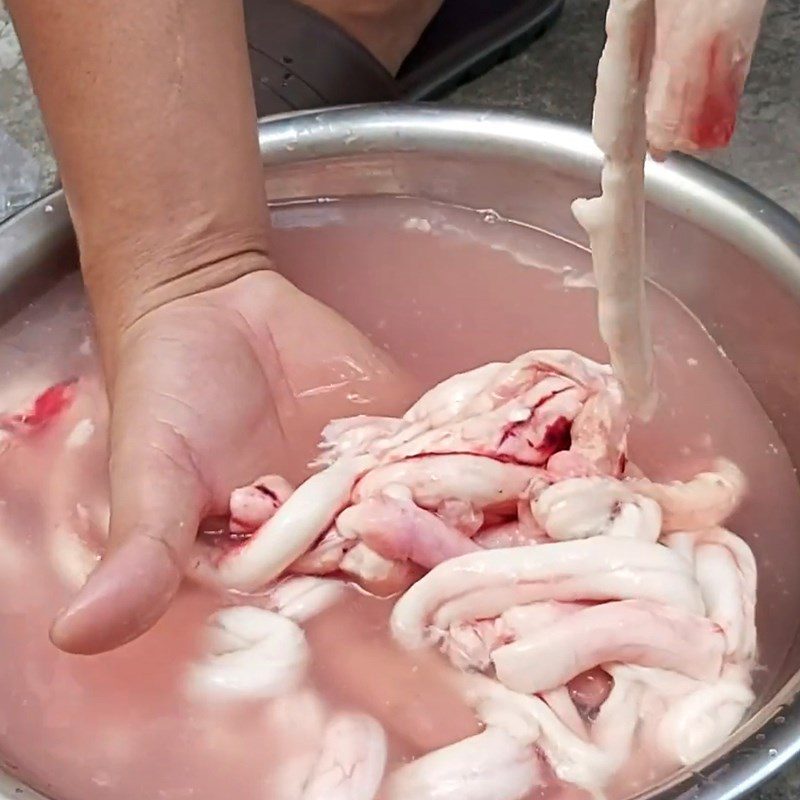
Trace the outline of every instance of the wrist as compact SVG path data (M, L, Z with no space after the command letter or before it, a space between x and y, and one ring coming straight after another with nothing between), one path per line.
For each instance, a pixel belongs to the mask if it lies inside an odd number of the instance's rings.
M96 330L104 362L110 367L124 335L141 319L157 309L178 300L229 284L250 273L262 271L272 271L273 267L263 235L238 233L230 236L203 239L177 247L173 245L144 247L140 245L115 248L82 260L82 271L94 314Z

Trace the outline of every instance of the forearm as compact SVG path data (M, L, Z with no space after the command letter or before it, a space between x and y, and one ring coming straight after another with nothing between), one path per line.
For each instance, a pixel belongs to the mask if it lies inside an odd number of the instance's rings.
M79 243L84 274L103 335L109 338L147 309L200 287L231 280L247 261L265 262L266 212L241 5L237 0L72 0L56 3L49 0L8 0L55 151Z

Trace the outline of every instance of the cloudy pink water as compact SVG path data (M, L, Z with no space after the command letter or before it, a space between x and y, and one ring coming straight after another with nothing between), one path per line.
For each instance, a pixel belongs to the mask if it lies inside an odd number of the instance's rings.
M148 636L117 652L88 659L60 654L47 640L49 621L71 591L51 567L48 548L59 509L103 491L102 453L94 450L93 463L66 464L60 457L62 439L76 420L75 415L24 446L8 449L0 458L0 753L12 771L59 800L164 798L272 800L268 783L281 757L285 731L271 718L269 705L218 707L187 699L180 689L187 664L201 653L200 628L216 601L198 590L186 589L165 619ZM492 215L398 199L374 200L296 204L273 212L276 261L300 287L333 306L390 351L427 386L455 372L538 348L569 348L603 361L603 347L596 330L588 254L573 245ZM799 560L800 491L789 459L771 424L743 380L687 309L653 286L649 298L655 329L660 408L651 425L634 430L630 458L654 478L684 478L719 454L735 460L747 474L752 490L731 526L761 555L765 542L780 540L783 560ZM475 732L471 713L443 686L441 661L434 655L410 657L393 647L386 627L390 603L352 592L348 600L306 626L314 660L309 683L332 708L363 710L378 718L390 736L390 766ZM77 282L72 279L16 319L0 334L0 406L7 411L32 388L79 374L95 374L97 366L87 338L89 326ZM800 603L800 588L783 582L782 566L762 557L759 618ZM792 635L771 626L761 645L762 659L771 666L780 664Z

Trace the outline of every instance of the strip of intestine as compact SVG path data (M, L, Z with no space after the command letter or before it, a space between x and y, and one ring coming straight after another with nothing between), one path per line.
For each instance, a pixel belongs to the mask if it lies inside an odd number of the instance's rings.
M323 734L319 752L305 781L299 800L373 800L382 782L387 758L387 742L384 730L376 720L368 715L350 712L334 715L327 724Z
M598 294L598 322L601 335L608 347L613 368L622 385L631 408L646 418L653 412L655 403L652 345L644 295L644 165L647 148L645 106L655 25L654 0L611 0L607 18L607 41L598 69L593 125L594 137L605 158L601 179L602 195L596 198L575 200L573 213L589 235Z
M733 133L738 105L754 50L765 0L715 0L707 4L692 0L610 0L606 23L607 39L598 69L593 121L593 136L604 157L600 197L575 200L573 214L589 236L598 295L598 323L616 375L621 380L630 409L645 419L652 414L656 401L652 344L645 299L644 168L648 148L660 158L673 150L688 152L727 145Z
M309 649L302 629L285 616L257 607L242 605L222 609L208 619L204 636L207 653L202 660L192 665L187 676L187 692L193 697L214 700L233 700L269 699L296 688L302 683L309 660Z
M486 551L445 562L416 583L397 601L392 618L393 633L400 643L410 648L427 646L433 636L463 622L496 617L511 607L546 601L562 602L640 600L664 604L694 614L702 614L703 604L699 588L688 563L677 554L658 544L607 537L597 537L582 541L562 542L521 548Z
M268 780L267 787L269 800L374 800L383 779L387 758L388 745L385 731L374 718L366 714L346 711L332 714L313 690L304 689L278 698L268 705L265 723L274 730L277 752L273 753L275 768Z
M536 496L531 504L533 516L547 536L558 541L588 538L602 534L618 537L656 541L660 534L662 522L661 506L654 500L636 493L629 486L611 478L599 476L569 478L551 485Z
M386 793L387 800L418 800L422 798L436 798L440 800L517 800L528 795L541 781L541 766L533 749L529 745L498 727L488 727L483 732L442 749L430 753L394 772L388 782Z
M339 602L345 594L346 587L343 581L312 576L297 575L284 578L274 584L260 597L252 596L248 599L255 602L260 599L259 606L276 612L301 625Z

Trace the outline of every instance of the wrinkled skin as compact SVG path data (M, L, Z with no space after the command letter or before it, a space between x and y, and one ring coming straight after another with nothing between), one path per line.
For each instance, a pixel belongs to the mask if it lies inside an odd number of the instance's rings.
M303 474L297 455L332 416L345 416L356 408L346 395L355 396L377 413L394 412L410 398L410 384L391 361L344 320L273 273L259 271L226 286L171 302L148 313L123 334L116 361L117 367L111 388L111 525L108 551L102 564L66 612L55 622L51 637L60 648L87 654L113 648L139 635L159 618L176 592L202 517L226 512L231 491L271 468L295 480Z

